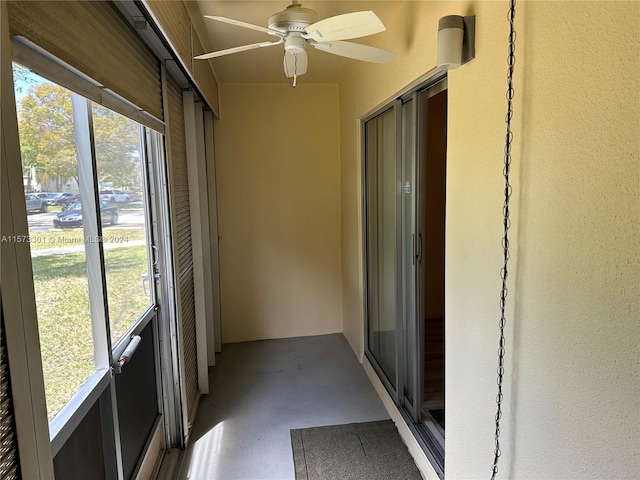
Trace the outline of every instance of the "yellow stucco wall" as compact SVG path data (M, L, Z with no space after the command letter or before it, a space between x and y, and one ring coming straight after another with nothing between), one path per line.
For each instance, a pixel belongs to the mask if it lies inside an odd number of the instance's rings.
M508 305L506 383L500 471L504 478L633 478L640 469L637 447L640 443L639 365L640 353L640 194L640 55L637 31L640 14L639 2L519 2L516 19L517 39L512 216L513 222ZM476 60L449 74L449 126L447 188L446 274L446 477L451 479L488 477L492 459L499 288L504 120L506 108L507 2L472 2L405 2L397 10L408 9L417 28L387 47L400 53L390 70L358 63L340 86L341 111L342 261L344 332L357 354L362 351L362 316L359 117L435 65L437 19L444 14L477 15Z
M396 20L406 27L401 33L387 32L367 39L367 43L399 53L390 67L354 62L338 87L301 85L293 92L287 85L221 85L221 120L215 125L220 214L223 335L225 342L343 331L357 355L363 353L363 330L360 118L436 65L437 20L445 14L477 15L476 59L449 74L449 98L446 259L446 412L447 416L446 471L447 478L487 478L492 459L496 356L501 257L502 174L507 54L507 2L379 2L375 11L387 25ZM640 443L639 332L640 121L639 48L635 27L640 19L639 2L544 2L518 1L516 59L512 218L507 335L507 356L501 468L503 478L631 478L640 467L633 445ZM303 104L317 113L301 122L295 114Z
M222 84L221 89L221 120L215 122L215 138L219 215L222 329L223 342L232 342L341 332L340 193L338 89L336 85L300 85L295 90L286 85L238 85Z

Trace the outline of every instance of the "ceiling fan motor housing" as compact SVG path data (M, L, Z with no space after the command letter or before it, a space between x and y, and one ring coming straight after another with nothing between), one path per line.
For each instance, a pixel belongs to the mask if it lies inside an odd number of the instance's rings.
M317 13L313 10L302 7L298 4L291 4L286 10L277 13L271 16L268 21L268 27L275 30L290 32L303 32L306 27L316 22L318 18Z
M301 53L306 47L306 41L300 34L296 33L292 33L285 38L285 43L284 47L285 51L294 54Z

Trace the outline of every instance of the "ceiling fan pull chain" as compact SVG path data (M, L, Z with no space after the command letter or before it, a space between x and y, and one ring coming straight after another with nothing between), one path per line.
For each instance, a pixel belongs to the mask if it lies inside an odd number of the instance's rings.
M292 86L294 89L297 85L297 65L298 55L296 54L294 54L294 69L293 82Z
M499 340L497 376L497 391L496 400L497 410L495 416L495 446L491 480L496 478L498 471L498 462L501 455L500 442L500 423L502 416L502 408L503 396L502 389L504 373L505 341L504 331L506 322L505 315L505 308L508 291L506 284L508 273L507 267L510 255L508 233L510 226L509 202L512 192L509 176L511 163L511 150L513 135L511 128L511 121L513 117L513 98L514 94L513 81L513 76L515 60L515 44L516 34L514 28L515 6L516 0L510 0L508 18L510 26L508 56L507 85L506 97L507 101L506 127L503 174L505 181L503 212L503 226L504 230L502 242L503 254L503 266L500 272L502 283L500 297L500 310L501 314L499 324L500 335Z

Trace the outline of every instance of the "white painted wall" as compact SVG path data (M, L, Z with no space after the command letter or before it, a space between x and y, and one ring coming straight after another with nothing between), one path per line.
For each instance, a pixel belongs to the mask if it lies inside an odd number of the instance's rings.
M640 257L640 81L640 52L636 26L640 18L640 2L553 2L519 1L517 8L517 50L515 92L512 255L509 282L505 400L500 478L537 479L635 479L640 471ZM488 478L493 457L493 425L498 334L501 249L502 174L507 54L507 2L405 2L396 8L410 10L416 27L386 45L400 53L391 70L360 64L347 74L341 86L342 257L344 332L357 354L363 352L362 313L360 195L360 159L357 118L435 65L437 19L445 14L477 15L477 59L449 75L449 123L446 254L446 372L447 404L446 477L454 479Z

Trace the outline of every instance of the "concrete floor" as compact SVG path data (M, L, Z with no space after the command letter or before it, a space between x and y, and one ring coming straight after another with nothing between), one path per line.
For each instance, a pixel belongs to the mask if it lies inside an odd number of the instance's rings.
M216 365L210 372L210 394L202 397L192 431L190 443L178 478L196 480L224 480L295 479L289 429L389 419L388 414L355 355L342 334L271 340L223 345L223 353L216 355Z

